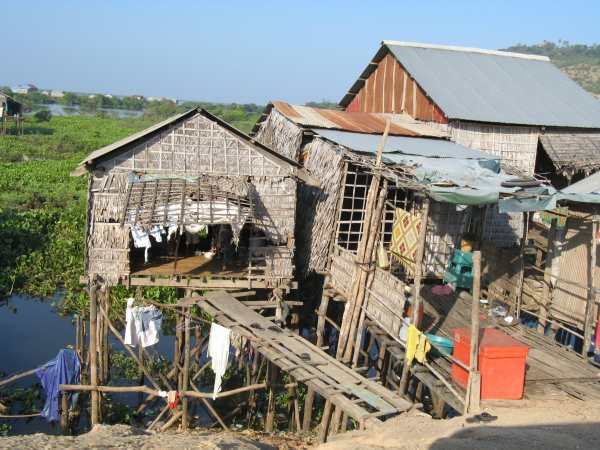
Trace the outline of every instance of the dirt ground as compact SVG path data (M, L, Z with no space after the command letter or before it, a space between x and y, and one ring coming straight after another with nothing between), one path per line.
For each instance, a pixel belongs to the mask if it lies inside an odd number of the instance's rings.
M600 449L600 403L573 401L547 402L536 404L497 404L484 408L488 413L497 416L497 420L486 423L468 423L465 417L458 417L446 420L435 420L422 412L414 411L386 422L370 430L342 434L334 436L326 443L316 448L320 450L375 450L386 449L419 450L423 449L440 450L450 450L473 449L477 450L574 449Z
M54 436L40 433L29 435L22 435L0 438L0 450L43 450L76 449L115 450L119 449L136 450L194 450L198 449L209 450L223 449L234 450L269 450L273 449L292 450L300 450L309 448L296 438L275 434L269 435L247 432L237 432L233 433L202 431L153 433L147 433L141 430L124 425L98 425L92 431L75 437L63 436Z

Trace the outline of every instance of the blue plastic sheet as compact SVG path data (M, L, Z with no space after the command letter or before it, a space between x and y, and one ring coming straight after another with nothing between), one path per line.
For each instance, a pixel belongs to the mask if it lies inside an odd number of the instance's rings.
M58 421L60 417L58 404L60 395L59 388L60 384L80 384L80 364L78 356L74 350L68 349L61 349L55 358L37 369L36 373L46 394L46 398L45 403L40 415L50 422Z

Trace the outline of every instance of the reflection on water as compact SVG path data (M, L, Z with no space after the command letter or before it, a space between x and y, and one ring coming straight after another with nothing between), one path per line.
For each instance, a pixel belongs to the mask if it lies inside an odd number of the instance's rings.
M93 110L82 110L79 105L46 104L44 105L34 105L34 109L31 114L40 109L47 109L55 116L72 116L81 115L94 116L98 113L104 113L112 117L120 119L141 117L143 115L143 111L135 110L100 108Z
M14 295L0 308L0 341L2 345L0 349L0 371L7 375L22 372L34 368L55 357L59 349L74 343L74 326L70 317L61 317L55 311L50 300L41 301L31 297ZM19 434L35 432L57 433L58 429L53 429L44 419L35 418L28 422L20 419L7 422L12 426L11 434ZM39 380L33 375L22 379L10 386L14 387L28 387Z

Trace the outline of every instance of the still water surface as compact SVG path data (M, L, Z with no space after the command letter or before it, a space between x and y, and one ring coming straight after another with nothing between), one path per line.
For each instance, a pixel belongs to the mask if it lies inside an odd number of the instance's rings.
M0 378L35 368L54 358L60 349L75 345L75 329L73 316L61 317L52 304L60 300L60 293L55 298L43 300L28 296L14 295L0 306L0 371L4 375ZM25 434L39 432L55 434L59 433L58 427L53 427L40 417L28 421L21 419L7 421L0 418L0 423L8 423L12 426L10 434ZM174 346L174 337L161 335L161 339L155 347L158 353L171 360ZM29 387L38 382L37 376L33 375L20 380L8 387ZM133 405L137 400L137 394L119 395L118 401ZM109 342L116 351L123 351L122 345L113 337ZM11 410L10 414L17 414L17 410Z

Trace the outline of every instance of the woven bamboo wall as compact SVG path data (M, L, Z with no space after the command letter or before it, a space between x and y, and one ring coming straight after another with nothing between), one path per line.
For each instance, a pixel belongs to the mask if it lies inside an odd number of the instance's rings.
M376 321L390 334L398 336L402 323L401 319L406 299L405 294L405 284L398 278L386 271L376 267L374 278L365 298L365 307L368 317ZM334 246L330 274L330 284L348 299L350 295L350 291L357 267L354 262L355 254L338 246Z
M355 268L354 260L355 256L353 253L336 245L333 249L332 260L329 272L331 276L330 281L331 285L338 291L343 294L346 298L350 298L353 275Z
M108 170L127 171L139 171L159 174L196 176L202 174L237 176L281 176L290 174L287 167L276 163L274 159L266 157L250 145L218 124L211 121L205 117L198 114L162 132L158 136L151 137L110 159L100 162L99 166Z
M402 317L406 300L405 293L405 284L400 280L388 272L377 268L373 282L367 294L365 302L365 307L368 317L376 321L391 335L398 337L402 323Z
M255 217L253 221L256 226L264 232L266 237L276 245L285 244L293 240L294 236L296 205L296 196L297 184L295 180L287 177L257 177L252 180L251 188L249 196L253 203Z
M480 150L500 157L503 168L508 169L516 169L526 175L534 175L539 135L540 131L538 127L514 126L456 121L452 121L447 125L431 123L432 125L442 128L449 133L453 141L469 148ZM496 207L488 209L484 234L484 240L493 242L500 247L509 247L517 244L522 235L523 227L522 215L517 213L511 214L499 214Z

